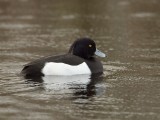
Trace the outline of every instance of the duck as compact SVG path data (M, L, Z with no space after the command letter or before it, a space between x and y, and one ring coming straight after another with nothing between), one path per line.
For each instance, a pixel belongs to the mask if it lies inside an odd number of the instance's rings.
M102 74L103 72L103 66L100 60L96 57L94 56L96 55L100 57L106 57L106 55L102 52L96 48L96 44L93 39L87 38L78 38L78 39L73 42L73 43L70 47L68 52L64 54L57 55L40 58L29 63L25 65L24 66L21 72L22 75L26 77L34 77L54 75L59 76L59 75L68 76L74 75L91 74L89 75L96 74Z

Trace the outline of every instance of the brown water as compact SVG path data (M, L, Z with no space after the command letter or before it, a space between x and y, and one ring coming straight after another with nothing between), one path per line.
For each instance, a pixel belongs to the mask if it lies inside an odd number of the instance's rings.
M58 120L111 120L160 120L160 0L91 0L93 1L82 0L0 0L0 86L0 120ZM68 77L62 77L46 78L52 83L36 83L28 82L22 77L18 76L24 64L41 57L53 54L53 55L66 52L71 44L76 38L85 36L93 38L97 44L98 48L107 53L108 57L100 60L102 60L104 67L104 76L92 79L99 82L88 82L88 76ZM65 80L78 80L83 80L83 83L73 83L67 84ZM51 82L54 79L57 83Z

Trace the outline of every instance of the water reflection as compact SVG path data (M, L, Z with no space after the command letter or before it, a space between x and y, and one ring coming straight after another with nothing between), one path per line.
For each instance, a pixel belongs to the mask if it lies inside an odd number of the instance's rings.
M37 86L37 85L41 87L46 91L56 95L57 94L73 94L74 97L83 98L88 98L97 95L101 95L99 94L104 93L105 88L102 88L105 86L101 86L98 84L102 84L103 78L104 77L99 75L95 74L97 75L83 75L65 76L47 76L39 77L25 78L27 83L28 84L32 86Z

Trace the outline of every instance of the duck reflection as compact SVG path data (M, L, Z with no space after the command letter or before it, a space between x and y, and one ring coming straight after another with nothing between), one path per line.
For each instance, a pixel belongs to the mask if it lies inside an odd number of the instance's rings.
M82 98L86 99L85 98L91 97L95 95L101 94L102 91L104 91L104 88L101 88L100 84L102 84L103 77L97 74L95 75L83 75L65 76L47 76L30 78L26 78L28 83L31 85L37 85L37 84L41 86L45 91L52 92L54 94L72 94L76 97Z

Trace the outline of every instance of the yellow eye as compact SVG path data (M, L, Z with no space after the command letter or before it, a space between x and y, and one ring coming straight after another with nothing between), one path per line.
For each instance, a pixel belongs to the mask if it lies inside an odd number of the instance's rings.
M89 46L90 47L92 47L91 43Z

